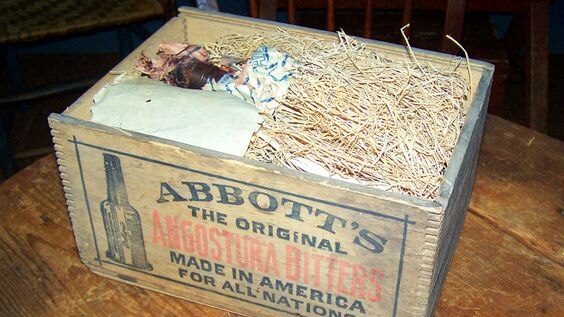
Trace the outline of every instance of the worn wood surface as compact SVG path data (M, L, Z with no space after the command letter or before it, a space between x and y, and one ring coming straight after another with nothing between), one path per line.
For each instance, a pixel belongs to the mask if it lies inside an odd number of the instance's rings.
M495 117L489 117L474 192L461 238L435 314L441 316L562 316L564 297L562 286L564 279L563 250L564 166L564 147L563 143ZM103 316L126 315L167 316L237 316L229 313L103 278L90 272L79 260L53 155L47 156L18 174L0 186L0 316L63 316L74 315Z
M487 121L484 139L481 149L477 175L467 217L449 274L445 283L436 313L437 317L462 316L564 316L564 308L561 304L564 300L562 285L564 281L564 213L564 143L496 117L490 116Z

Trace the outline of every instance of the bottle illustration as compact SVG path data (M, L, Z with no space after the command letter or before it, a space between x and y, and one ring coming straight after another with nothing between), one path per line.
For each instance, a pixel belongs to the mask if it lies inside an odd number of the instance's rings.
M108 249L106 252L106 256L116 262L139 269L146 270L152 270L152 266L148 263L145 248L142 229L139 214L129 203L119 157L107 153L103 153L104 163L107 185L107 199L101 202L100 206L108 243Z

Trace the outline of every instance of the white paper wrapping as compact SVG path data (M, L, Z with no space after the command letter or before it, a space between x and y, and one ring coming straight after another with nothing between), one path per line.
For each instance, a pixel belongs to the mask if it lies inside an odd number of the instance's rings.
M122 129L138 132L234 155L243 156L247 149L252 135L259 127L262 120L255 107L236 97L224 91L207 91L186 89L169 86L161 82L145 78L137 78L114 83L104 88L95 96L92 111L92 121Z

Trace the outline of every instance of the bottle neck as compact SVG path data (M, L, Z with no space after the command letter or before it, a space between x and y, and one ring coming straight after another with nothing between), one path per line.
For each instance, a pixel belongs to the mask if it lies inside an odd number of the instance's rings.
M119 205L129 205L125 184L119 157L108 153L104 153L104 165L106 177L107 187L107 200L111 202L115 203Z

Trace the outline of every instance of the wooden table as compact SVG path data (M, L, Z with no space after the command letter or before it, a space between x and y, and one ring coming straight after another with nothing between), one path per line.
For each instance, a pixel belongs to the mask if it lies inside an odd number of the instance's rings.
M481 152L477 178L469 210L459 244L439 302L435 317L475 316L564 316L564 184L564 143L496 117L489 117ZM0 186L0 316L193 316L228 317L237 315L100 277L89 271L79 260L53 155L49 155L23 170Z

